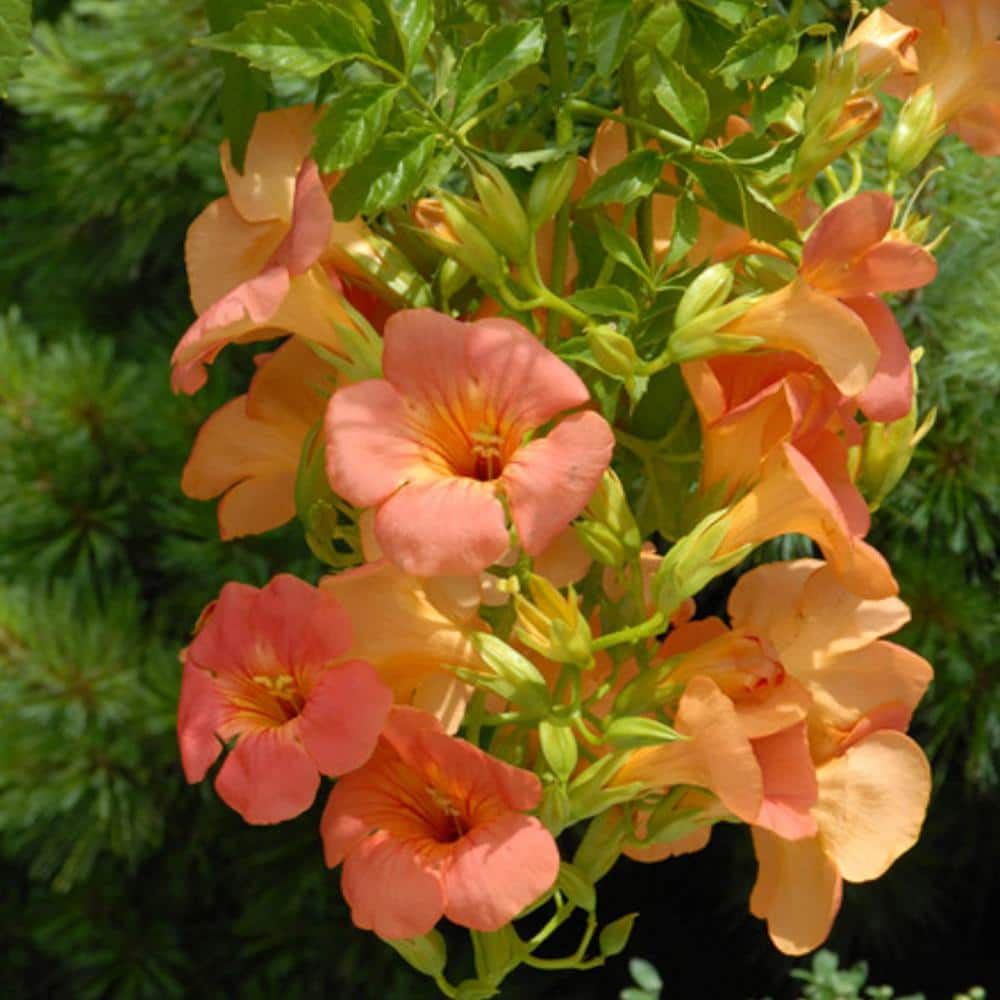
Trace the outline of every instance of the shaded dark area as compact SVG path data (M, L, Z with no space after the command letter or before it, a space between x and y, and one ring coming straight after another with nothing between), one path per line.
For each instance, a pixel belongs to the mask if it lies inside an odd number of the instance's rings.
M275 828L250 828L217 800L209 783L191 789L181 775L173 731L180 649L201 609L230 578L261 584L279 569L317 575L297 527L229 546L218 541L214 506L184 499L177 481L196 429L211 411L244 387L252 365L247 352L226 351L199 397L175 398L168 388L168 352L191 319L182 265L186 225L222 187L216 161L218 73L209 54L189 48L189 37L203 31L202 4L172 0L37 3L36 17L65 18L38 27L36 52L0 113L0 492L0 792L0 995L12 998L327 997L432 998L437 992L374 936L353 929L334 874L323 868L317 824L323 796L309 814ZM1000 170L950 141L939 158L950 169L930 182L920 204L953 230L936 284L902 304L910 343L926 346L921 397L939 408L937 427L919 450L908 477L878 516L872 540L892 561L915 619L899 639L935 663L938 677L915 725L914 736L934 753L937 785L922 841L876 884L849 888L829 945L847 961L868 960L872 982L942 998L970 985L999 986L1000 962L988 917L1000 887L998 772L1000 725L998 586L1000 385L995 303L1000 295ZM722 826L702 853L649 867L625 861L598 887L602 924L635 909L641 913L626 954L587 974L517 972L506 996L609 998L628 983L626 958L641 955L659 968L668 998L793 998L800 994L787 972L798 963L777 954L747 907L755 866L746 830ZM546 949L559 955L576 944L572 925Z

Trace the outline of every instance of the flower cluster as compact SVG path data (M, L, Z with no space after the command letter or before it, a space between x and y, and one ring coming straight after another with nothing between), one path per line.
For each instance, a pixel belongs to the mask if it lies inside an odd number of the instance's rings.
M583 969L624 948L622 926L606 927L597 957L587 957L596 926L594 886L621 854L650 863L702 848L719 820L748 825L760 869L749 902L782 952L802 954L827 938L844 884L877 878L917 839L931 791L929 763L905 729L932 675L924 659L884 639L909 619L890 566L867 540L872 510L900 477L919 436L912 354L884 296L919 289L936 276L925 220L887 191L863 189L858 148L880 121L880 88L907 97L887 152L894 185L949 126L983 152L997 152L996 16L992 5L968 0L915 4L896 1L857 24L842 47L822 54L811 91L771 77L746 89L748 103L714 118L698 83L663 46L625 75L622 110L570 100L567 113L597 119L580 156L565 155L566 122L556 114L558 147L519 164L481 155L479 123L458 99L440 136L452 150L430 174L442 187L393 189L417 152L397 141L398 167L366 188L345 150L336 103L259 113L240 170L222 144L227 192L191 224L186 251L195 320L173 353L174 389L195 393L224 345L284 338L257 362L248 390L209 418L195 442L181 485L192 498L216 498L222 538L264 532L298 517L322 568L314 585L280 574L261 590L232 582L206 610L185 653L178 730L185 775L199 782L223 755L214 785L249 824L288 821L325 794L319 837L358 927L375 931L454 997L436 924L443 917L474 932L479 980L460 995L489 996L517 963ZM766 540L803 534L822 557L758 565L732 586L725 621L700 594ZM589 913L583 941L565 960L534 954L577 907ZM407 89L415 114L435 105L404 72L393 85L358 84L387 108ZM548 904L555 912L539 933L522 939L511 922ZM547 19L553 74L560 74L565 23ZM584 822L587 831L565 858L556 837ZM753 70L729 67L721 77L735 93ZM406 67L424 50L402 32ZM659 81L649 94L633 86L639 70ZM855 163L849 182L833 161L846 153ZM217 44L244 55L238 31Z

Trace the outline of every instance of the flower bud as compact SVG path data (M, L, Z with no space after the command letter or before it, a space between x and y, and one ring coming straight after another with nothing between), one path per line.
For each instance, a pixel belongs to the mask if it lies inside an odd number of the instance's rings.
M591 650L592 635L589 626L579 609L579 602L571 586L567 598L544 577L532 574L529 581L531 601L519 594L514 597L517 618L515 633L520 641L546 658L561 663L571 663L586 669L593 665Z
M742 353L761 345L764 341L759 337L724 333L723 328L743 315L757 300L756 296L749 295L740 297L717 308L706 311L674 331L668 341L668 349L671 357L676 363L719 354Z
M626 948L635 922L638 917L638 913L631 913L616 920L604 927L599 936L599 949L602 956L606 958L620 954Z
M579 538L592 557L603 565L619 568L639 554L642 538L620 481L612 470L607 470L584 511L584 520L574 525Z
M527 198L527 215L532 228L536 229L558 212L570 194L578 172L578 164L575 156L570 156L564 159L543 164L536 172Z
M578 751L577 740L567 719L557 721L546 719L539 723L539 738L541 750L545 760L559 781L565 783L575 770L578 760Z
M492 284L501 284L504 279L504 268L500 256L475 223L479 210L475 203L441 191L440 196L447 224L456 237L454 242L436 232L422 231L422 236L444 255L457 261L474 274Z
M532 247L532 238L528 220L520 201L502 172L497 167L484 160L480 159L475 162L472 172L473 181L482 209L482 220L477 224L502 254L515 263L526 262Z
M717 559L715 555L730 529L726 510L710 513L698 523L693 530L677 541L664 558L652 582L652 594L658 608L667 618L688 598L694 596L712 580L741 562L750 549L750 545L742 546L728 555Z
M569 796L564 785L556 782L547 786L544 791L539 809L539 817L541 821L553 836L558 836L573 820L572 809Z
M731 269L726 263L716 263L703 270L685 291L676 309L674 325L679 329L709 310L716 309L727 300L733 285L734 277Z
M586 332L587 343L596 363L603 371L612 376L624 380L639 374L642 363L631 340L626 336L619 333L610 325L590 326Z
M471 681L494 691L519 705L529 712L544 714L548 711L550 701L548 689L542 675L532 663L496 636L478 631L470 637L473 646L492 673L496 683L489 683L489 679L471 672L460 674L464 679L475 678Z
M920 164L943 133L945 127L936 125L937 109L932 85L925 85L916 90L904 103L888 143L887 159L890 171L898 176L908 173Z
M686 738L671 727L654 719L634 716L614 719L607 729L605 734L608 741L618 749L631 749L647 746L654 746Z

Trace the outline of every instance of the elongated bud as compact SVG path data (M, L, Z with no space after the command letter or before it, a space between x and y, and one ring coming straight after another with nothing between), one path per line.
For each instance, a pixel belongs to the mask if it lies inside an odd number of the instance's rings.
M626 336L618 332L610 325L588 327L586 334L587 343L597 365L609 375L624 380L640 373L642 363L631 340Z
M710 266L697 276L684 293L677 307L675 317L675 328L680 329L709 310L717 309L727 300L733 285L734 277L731 269L726 263L718 263Z
M472 172L473 181L482 209L483 220L477 224L501 253L514 263L522 263L527 260L531 247L531 231L526 214L516 194L499 168L480 158L475 163Z
M572 811L572 821L577 822L605 812L617 804L628 801L644 793L646 787L637 782L615 785L609 785L629 755L627 751L617 751L606 755L576 776L570 786L569 795Z
M930 151L943 133L945 127L936 125L937 111L933 86L925 85L913 93L904 103L888 143L887 159L890 171L897 176L905 175L918 166Z
M573 822L573 816L569 796L564 785L560 783L554 783L547 786L543 792L541 804L539 808L539 818L553 836L557 836Z
M626 949L635 922L638 917L638 913L631 913L616 920L602 929L599 936L599 949L602 956L606 958L618 955Z
M454 243L434 233L424 232L423 237L442 253L456 260L474 274L493 284L500 284L504 279L504 267L499 254L475 223L479 210L476 204L441 191L440 196L447 221L456 238Z
M532 228L536 229L543 223L554 216L562 206L571 192L578 170L577 157L571 156L564 159L543 164L536 172L527 198L527 217Z
M737 319L750 309L758 299L753 295L742 296L717 308L707 310L673 332L668 341L668 350L675 363L719 354L742 353L753 349L764 342L760 337L725 333L723 328Z
M654 746L686 738L671 727L654 719L636 716L614 719L606 731L606 739L618 749L631 749L648 746Z
M550 702L549 693L543 677L536 667L522 655L495 636L480 632L472 634L471 643L493 674L493 684L488 677L476 676L475 672L461 672L459 676L501 695L523 707L526 711L543 715L547 713Z
M444 301L448 301L468 283L472 276L471 272L456 259L450 257L441 263L437 279L441 295Z
M619 569L639 553L642 540L637 524L620 481L612 470L607 470L584 511L584 519L575 525L578 536L593 558L604 565Z
M562 782L567 781L577 766L578 758L577 740L568 721L545 719L539 723L539 741L543 756L557 778Z
M727 512L723 510L708 515L690 532L679 540L666 555L652 581L652 594L658 608L667 617L686 599L695 595L713 579L735 566L745 557L751 546L743 546L726 556L716 559L716 553L729 531Z

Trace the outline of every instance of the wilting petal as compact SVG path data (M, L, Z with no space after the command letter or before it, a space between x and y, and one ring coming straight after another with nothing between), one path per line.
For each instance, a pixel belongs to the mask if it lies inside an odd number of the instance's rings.
M450 477L406 485L380 506L375 519L375 534L387 558L408 573L418 576L475 574L497 561L508 548L508 536L503 509L491 484L464 477Z
M351 661L336 666L326 671L311 692L300 718L299 731L302 743L323 774L335 777L358 768L368 760L373 752L392 702L392 692L379 678L373 667L362 661Z
M814 288L806 281L796 279L784 288L763 298L742 316L724 328L723 333L761 338L767 348L795 351L822 367L845 396L855 396L867 386L878 366L878 349L862 320L834 297Z
M249 223L235 210L230 199L223 197L209 204L189 227L185 242L185 258L192 305L199 316L234 289L264 272L275 251L284 239L285 229L282 224L271 221Z
M816 948L827 938L841 903L842 880L833 861L825 854L818 838L788 841L760 828L752 828L754 848L758 862L758 875L750 900L750 909L755 916L767 920L769 934L776 947L785 954L802 955Z
M308 809L314 800L320 781L316 766L293 734L295 726L290 724L280 728L242 734L222 765L214 784L221 798L250 824L271 824L293 818Z
M185 662L182 675L177 724L178 739L185 776L190 783L200 782L221 752L222 745L216 734L222 722L225 707L208 672L197 667L192 662Z
M405 404L396 390L384 380L371 380L339 389L331 398L326 414L326 470L332 489L358 507L371 507L385 500L406 483L426 477L422 449L411 433Z
M344 897L351 908L352 920L357 927L373 931L386 940L406 939L422 935L431 930L443 914L445 899L440 877L429 868L414 849L383 834L377 834L360 843L344 861L341 886Z
M607 422L597 414L588 411L572 415L561 422L545 438L537 439L518 451L503 471L501 479L509 501L512 516L523 548L530 555L539 555L584 507L594 492L610 462L614 446L614 436Z
M314 141L312 127L318 115L310 104L257 114L247 146L243 173L238 172L232 163L228 140L219 147L222 169L233 204L243 218L251 222L276 219L289 223L292 219L297 175Z
M443 876L446 899L445 916L459 924L481 931L494 931L507 924L553 885L559 871L559 852L551 833L534 817L508 814L487 825L475 828L459 841Z
M918 839L930 796L931 772L924 754L913 740L899 732L880 730L819 769L820 800L814 810L825 850L848 881L861 882L877 878Z

